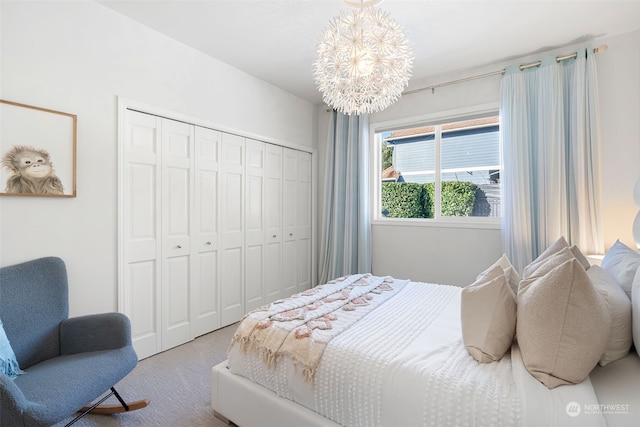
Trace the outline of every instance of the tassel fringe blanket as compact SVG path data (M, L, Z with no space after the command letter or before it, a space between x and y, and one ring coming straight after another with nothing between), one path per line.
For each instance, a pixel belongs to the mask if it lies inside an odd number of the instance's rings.
M336 279L285 299L279 300L252 311L243 318L231 342L231 346L239 342L241 352L251 352L259 354L266 365L272 369L284 354L292 359L295 367L300 369L306 382L312 384L316 368L329 341L381 304L398 293L409 282L405 280L396 280L391 277L379 277L368 274L357 274Z

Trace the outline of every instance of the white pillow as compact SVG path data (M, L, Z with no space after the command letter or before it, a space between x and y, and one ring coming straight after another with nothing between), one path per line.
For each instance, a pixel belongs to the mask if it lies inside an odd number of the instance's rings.
M617 240L613 246L607 251L600 266L609 273L624 290L629 298L631 298L631 289L634 278L640 266L640 254L627 246L618 240Z
M611 318L611 325L609 338L603 354L599 362L602 367L609 363L620 359L628 354L633 341L632 334L632 311L631 302L624 291L610 275L605 270L598 266L592 266L586 273L596 287L606 296L609 307L609 311Z

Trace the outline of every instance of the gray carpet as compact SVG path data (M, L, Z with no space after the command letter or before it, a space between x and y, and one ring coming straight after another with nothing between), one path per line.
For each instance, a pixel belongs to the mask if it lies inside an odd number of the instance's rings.
M226 352L237 323L202 336L188 343L140 361L134 370L114 387L126 402L149 398L151 403L145 408L132 412L113 415L88 415L75 423L73 427L103 426L108 427L123 426L166 427L222 427L228 425L214 417L211 405L211 368L226 359ZM104 404L113 404L118 403L115 397L110 397ZM54 427L61 427L73 419L69 418Z

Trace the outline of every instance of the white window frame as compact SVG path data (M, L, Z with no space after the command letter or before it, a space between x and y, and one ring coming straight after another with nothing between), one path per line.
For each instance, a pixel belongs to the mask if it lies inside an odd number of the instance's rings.
M499 115L499 103L492 103L475 106L388 121L370 122L369 131L371 171L371 211L372 225L403 225L435 227L464 228L477 228L500 229L501 217L479 217L475 216L459 217L441 216L441 197L439 185L435 189L435 218L391 218L383 217L380 212L381 200L381 142L375 135L382 132L434 125L441 125L447 123ZM440 155L441 145L439 139L439 133L436 133L436 178L439 182L441 172Z

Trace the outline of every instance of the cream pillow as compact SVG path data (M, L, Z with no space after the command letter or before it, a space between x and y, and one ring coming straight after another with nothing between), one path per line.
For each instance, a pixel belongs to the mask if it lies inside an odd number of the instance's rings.
M577 384L585 379L601 358L608 340L610 328L610 315L606 300L591 282L585 270L576 259L572 258L543 275L521 281L517 302L517 336L524 364L527 370L549 389L566 384Z
M629 298L631 298L631 289L634 278L640 266L640 254L627 246L618 240L617 240L611 248L606 252L600 266L609 273L624 290Z
M577 246L574 245L570 247L571 251L576 259L578 260L585 270L588 270L591 266L591 264L587 258L580 250Z
M570 247L567 246L559 251L549 255L538 262L529 265L527 271L527 280L546 275L552 270L565 262L575 258L574 254Z
M496 265L480 278L462 290L461 299L461 321L463 342L470 355L479 362L487 363L500 360L510 348L513 342L516 326L516 296L508 284L502 267Z
M534 260L523 269L522 278L525 279L531 276L532 272L536 270L544 261L562 250L569 247L569 246L563 235L548 247Z
M620 359L628 354L633 341L632 332L632 309L631 302L624 291L606 271L597 265L592 267L586 272L592 282L606 297L609 308L611 323L609 338L604 353L600 359L599 364L604 366L611 362Z
M505 253L498 260L484 271L479 274L476 278L476 281L480 279L497 266L499 266L503 269L505 277L509 285L514 292L514 294L517 293L518 285L521 279L520 275L513 266Z

